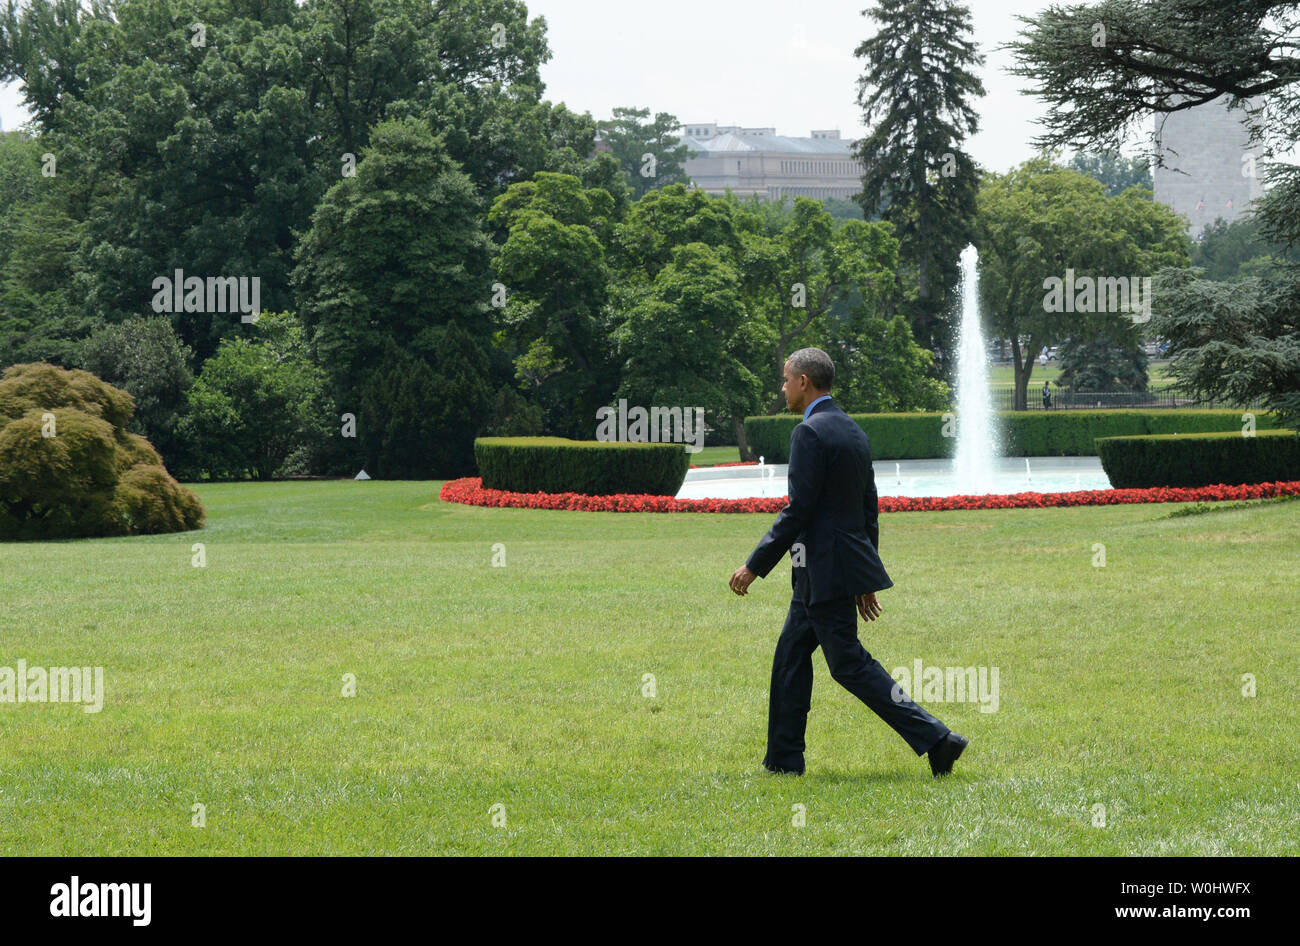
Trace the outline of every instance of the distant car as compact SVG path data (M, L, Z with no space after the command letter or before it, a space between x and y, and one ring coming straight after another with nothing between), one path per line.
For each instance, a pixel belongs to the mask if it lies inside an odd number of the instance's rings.
M1161 353L1160 347L1154 342L1149 342L1144 345L1143 348L1146 355L1150 357L1154 357Z
M1048 349L1048 362L1057 360L1059 352L1059 346L1053 346Z

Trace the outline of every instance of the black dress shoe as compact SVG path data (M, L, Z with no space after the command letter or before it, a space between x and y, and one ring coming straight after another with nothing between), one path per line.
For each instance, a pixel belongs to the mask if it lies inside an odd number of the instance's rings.
M949 774L952 770L954 764L968 744L968 739L960 735L950 731L927 753L932 773L935 778Z
M803 776L804 769L790 769L771 766L764 762L762 767L767 773L774 774Z

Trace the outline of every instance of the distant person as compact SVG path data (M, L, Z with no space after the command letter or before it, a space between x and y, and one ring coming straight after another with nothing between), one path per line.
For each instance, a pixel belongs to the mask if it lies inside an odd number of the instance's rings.
M1051 405L1051 392L1049 386L1049 382L1045 380L1041 392L1044 410L1050 409Z
M1048 350L1045 346L1041 351L1039 359L1041 367L1046 368L1049 360Z
M788 472L789 501L746 562L734 572L729 585L735 594L744 596L755 577L765 577L787 552L791 552L793 593L785 624L777 643L771 675L767 751L762 765L771 773L804 774L805 734L813 683L812 655L820 645L833 679L868 706L906 741L918 756L926 754L934 777L948 774L968 742L912 700L858 641L857 616L874 622L882 610L875 593L893 585L878 555L878 499L867 435L829 396L835 370L829 356L821 349L807 348L794 352L785 363L783 391L789 409L804 414L791 436Z

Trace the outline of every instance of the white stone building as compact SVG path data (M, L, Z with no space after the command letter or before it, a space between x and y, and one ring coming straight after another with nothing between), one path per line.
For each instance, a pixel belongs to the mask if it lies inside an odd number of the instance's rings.
M710 194L722 194L728 189L738 196L756 195L768 199L798 196L822 198L851 198L861 191L861 166L850 154L852 142L841 138L838 130L813 130L808 137L778 136L771 127L720 126L715 123L690 123L683 126L681 138L691 152L684 164L685 173L695 186Z

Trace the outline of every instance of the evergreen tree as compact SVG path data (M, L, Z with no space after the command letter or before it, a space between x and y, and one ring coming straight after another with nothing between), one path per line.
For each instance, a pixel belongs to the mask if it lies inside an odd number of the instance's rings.
M655 188L687 180L682 164L689 155L689 148L678 139L675 131L681 126L675 116L664 112L657 113L652 121L646 121L650 115L649 109L618 107L613 110L613 118L599 123L601 136L621 168L636 200Z
M1146 391L1148 383L1148 360L1138 341L1136 328L1133 324L1112 323L1107 333L1067 339L1061 347L1060 360L1061 374L1058 380L1061 385L1080 392Z
M970 8L950 0L879 0L874 8L863 12L878 22L880 30L857 47L854 55L866 62L866 70L858 81L858 98L869 133L854 146L854 154L864 165L863 191L857 198L868 220L879 216L894 225L905 292L904 306L918 340L925 347L952 350L952 330L947 318L949 295L958 280L960 251L972 240L978 179L976 167L962 147L966 137L978 130L974 101L985 92L973 70L984 61L972 39Z
M343 179L325 195L300 243L294 280L304 321L313 330L317 353L329 373L338 410L356 414L361 452L373 475L433 475L465 472L474 436L488 419L490 246L483 229L482 208L472 182L423 122L409 118L375 126L354 177ZM420 371L419 390L457 401L455 405L437 405L432 394L409 395L403 402L431 409L419 423L417 410L384 413L383 398L364 396L399 363L414 370L421 361L430 373ZM400 414L409 437L429 440L419 445L427 462L388 453L401 440L391 425ZM444 467L433 463L438 451L449 460ZM363 401L380 413L368 415L360 409ZM381 428L389 432L376 440L370 432Z

